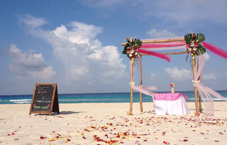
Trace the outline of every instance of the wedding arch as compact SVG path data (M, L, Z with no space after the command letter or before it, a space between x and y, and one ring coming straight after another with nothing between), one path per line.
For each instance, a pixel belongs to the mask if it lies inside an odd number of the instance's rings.
M155 88L143 86L142 81L142 56L152 55L152 56L160 58L170 62L170 56L168 55L187 54L191 57L192 61L193 77L192 83L193 81L195 100L195 107L196 111L194 115L199 116L202 111L201 100L205 103L205 113L208 115L214 115L214 108L212 96L213 96L226 101L227 99L225 98L215 91L202 84L203 73L204 71L206 59L206 49L217 55L227 60L227 52L219 47L206 42L204 42L205 36L201 33L196 34L191 32L183 37L175 38L160 39L144 40L142 41L138 39L133 39L131 36L130 40L126 38L127 43L121 43L122 46L124 46L123 54L127 55L130 60L130 65L131 79L129 84L131 88L130 95L130 106L129 110L127 114L132 116L133 100L133 90L136 90L140 92L140 111L143 112L142 97L142 93L153 97L153 92L148 90L152 90ZM136 86L133 80L134 70L134 66L136 62L139 68L140 76L139 86ZM179 50L176 52L170 52L164 53L156 52L161 50ZM178 51L183 50L184 51Z

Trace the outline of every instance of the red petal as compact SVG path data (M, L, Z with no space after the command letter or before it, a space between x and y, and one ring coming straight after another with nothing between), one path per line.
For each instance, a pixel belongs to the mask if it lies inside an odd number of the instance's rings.
M41 136L40 139L45 139L45 137Z

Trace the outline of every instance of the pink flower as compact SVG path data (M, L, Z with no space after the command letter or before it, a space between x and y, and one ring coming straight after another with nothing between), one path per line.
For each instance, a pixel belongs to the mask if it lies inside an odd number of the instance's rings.
M127 53L128 54L131 52L128 50Z

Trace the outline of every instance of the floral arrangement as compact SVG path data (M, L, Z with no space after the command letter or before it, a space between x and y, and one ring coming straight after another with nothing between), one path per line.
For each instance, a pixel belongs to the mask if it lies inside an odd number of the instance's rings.
M205 40L205 36L201 33L199 33L196 35L195 33L192 33L185 35L184 38L186 42L187 53L191 53L192 57L194 55L200 55L205 53L206 52L206 48L200 43L202 42Z
M174 87L175 87L174 83L172 83L170 84L171 88L171 93L175 93Z
M171 87L175 87L174 84L175 83L171 83L170 85Z
M128 37L126 40L127 40L127 44L124 46L124 50L122 51L122 55L123 54L127 55L128 58L133 61L136 57L137 59L137 57L139 53L138 51L142 44L142 41L136 38L133 40L132 38L132 41L129 41Z

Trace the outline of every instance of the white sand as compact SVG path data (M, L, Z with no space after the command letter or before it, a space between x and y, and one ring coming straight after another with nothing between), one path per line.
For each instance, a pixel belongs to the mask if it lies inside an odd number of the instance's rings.
M43 114L35 114L29 115L30 104L14 105L0 105L0 145L7 144L14 145L18 144L23 145L44 144L47 145L52 144L56 145L63 144L77 144L86 145L107 144L104 142L116 141L116 144L124 144L129 145L133 144L150 145L162 144L193 145L227 145L227 103L215 102L215 115L210 120L206 120L206 118L203 114L199 117L194 117L195 109L194 103L187 103L190 110L190 115L184 116L169 116L171 115L159 116L155 115L153 105L152 103L143 103L144 113L139 113L139 103L134 103L133 110L133 116L127 116L126 113L129 109L129 103L116 103L106 104L102 103L80 104L60 104L60 113L59 115L55 113L51 116Z

